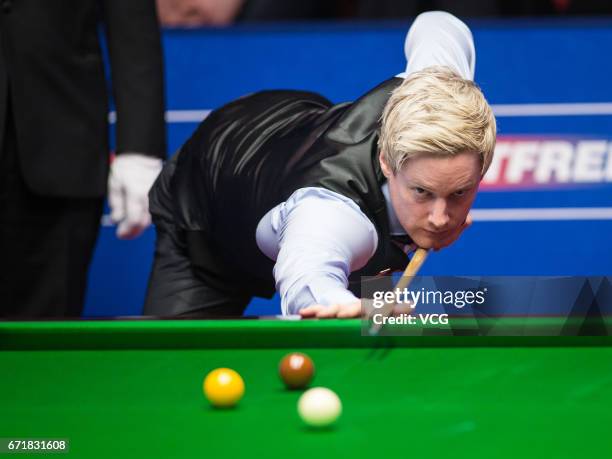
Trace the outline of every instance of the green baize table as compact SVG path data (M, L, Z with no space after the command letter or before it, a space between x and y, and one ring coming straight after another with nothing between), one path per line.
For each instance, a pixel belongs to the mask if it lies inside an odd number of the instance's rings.
M294 321L260 320L181 321L175 320L0 322L0 438L67 438L70 443L70 451L57 457L94 458L299 458L356 457L459 458L556 458L612 457L612 339L608 336L443 336L427 330L416 336L363 336L359 320ZM295 407L301 392L285 390L278 376L278 361L290 351L306 352L315 361L316 373L312 386L328 386L343 400L343 415L334 427L320 431L309 429L300 421ZM218 367L230 367L241 373L246 385L246 395L235 409L221 410L212 408L202 394L202 381L207 372ZM555 328L555 319L543 319L534 324L516 323L520 330ZM43 457L39 453L5 457Z

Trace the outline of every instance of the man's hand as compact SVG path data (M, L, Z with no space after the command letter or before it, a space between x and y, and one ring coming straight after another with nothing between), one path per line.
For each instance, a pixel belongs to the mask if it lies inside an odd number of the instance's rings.
M361 317L362 313L361 301L357 301L350 304L336 304L328 306L317 304L304 308L299 311L300 315L304 318L350 318Z
M369 316L376 311L371 305L371 301L366 300L366 307L362 307L362 300L348 304L338 304L327 306L317 304L301 309L299 312L302 318L355 318ZM390 315L410 314L413 309L410 303L394 304Z
M471 214L468 213L467 217L463 224L459 226L443 239L437 241L433 248L434 251L437 251L450 245L456 241L460 236L464 230L471 226L472 222Z
M116 234L120 239L130 239L138 236L151 224L151 218L148 207L148 192L162 169L162 160L141 154L133 153L117 155L111 165L108 186L108 199L111 210L111 218L118 226Z

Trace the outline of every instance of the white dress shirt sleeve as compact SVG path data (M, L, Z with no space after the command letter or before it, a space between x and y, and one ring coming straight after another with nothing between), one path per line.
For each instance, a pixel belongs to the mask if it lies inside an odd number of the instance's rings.
M473 38L470 30L465 23L449 13L438 11L421 13L415 20L409 30L405 40L404 50L407 61L406 71L397 76L404 78L411 73L433 66L444 66L449 67L465 79L473 80L474 76L476 55Z
M297 314L300 309L316 304L328 305L337 304L348 304L359 300L347 288L350 273L363 267L377 250L378 238L374 225L352 200L326 189L312 187L296 190L288 200L269 211L259 223L256 234L257 244L264 254L276 261L274 272L276 286L281 298L281 307L283 314Z

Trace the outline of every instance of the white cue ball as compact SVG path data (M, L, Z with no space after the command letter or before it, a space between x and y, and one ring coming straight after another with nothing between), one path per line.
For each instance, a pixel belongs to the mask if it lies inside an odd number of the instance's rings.
M342 411L342 405L340 400L336 393L329 389L322 387L317 387L305 391L299 399L297 408L301 419L308 425L314 427L322 427L329 426L337 420Z

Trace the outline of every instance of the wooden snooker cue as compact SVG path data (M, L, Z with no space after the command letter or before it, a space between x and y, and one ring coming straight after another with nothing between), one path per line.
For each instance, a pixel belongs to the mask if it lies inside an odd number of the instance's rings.
M418 248L413 255L400 279L396 285L393 291L400 291L406 288L408 288L413 279L416 275L427 258L429 251L426 249ZM383 324L372 324L368 334L373 335L377 335L383 327ZM394 304L390 303L383 307L382 315L385 317L389 316L393 312Z

